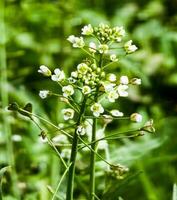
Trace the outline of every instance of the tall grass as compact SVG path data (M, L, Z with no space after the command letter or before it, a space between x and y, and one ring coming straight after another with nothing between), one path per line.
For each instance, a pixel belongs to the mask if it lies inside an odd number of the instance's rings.
M16 189L17 183L17 176L15 168L15 161L14 157L13 148L11 128L9 121L7 119L7 114L5 111L5 110L8 105L8 89L7 70L7 66L6 47L6 43L5 16L5 0L1 0L0 3L0 31L1 35L0 40L0 71L1 77L0 75L1 97L2 106L3 114L2 112L3 126L4 134L6 138L7 160L9 166L10 165L12 168L12 189L15 197L16 196L18 199L19 195L17 187Z

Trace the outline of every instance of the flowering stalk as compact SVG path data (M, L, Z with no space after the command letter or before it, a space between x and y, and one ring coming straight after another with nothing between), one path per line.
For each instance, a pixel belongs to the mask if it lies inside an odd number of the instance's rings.
M84 98L82 103L79 116L77 122L73 138L72 145L70 161L71 166L70 166L68 174L68 180L67 187L66 200L71 200L73 199L73 195L74 179L75 169L76 157L78 149L78 136L77 129L81 122L82 117L84 113L86 105L86 98Z
M95 196L94 197L95 193L95 159L96 155L95 155L94 151L96 151L96 143L92 143L91 146L91 147L93 151L91 151L90 160L90 199L93 200L94 200ZM97 118L94 118L93 121L92 133L92 137L91 142L92 142L96 140L96 136L97 122ZM97 85L96 92L94 97L94 101L97 102L98 100L99 85ZM100 70L102 66L102 54L100 54L99 66Z

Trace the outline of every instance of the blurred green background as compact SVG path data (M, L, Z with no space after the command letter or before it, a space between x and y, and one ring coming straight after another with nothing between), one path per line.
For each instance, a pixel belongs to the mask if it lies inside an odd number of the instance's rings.
M5 109L9 102L17 101L21 106L28 102L34 103L34 112L52 121L56 124L62 121L60 113L61 103L53 97L42 101L38 95L39 90L48 89L58 92L59 88L49 80L36 73L41 64L49 66L51 70L58 67L63 68L68 75L84 57L79 50L73 49L66 39L71 34L80 34L80 29L86 24L98 25L101 21L114 26L124 26L127 32L128 38L132 39L139 49L136 53L120 61L119 66L114 67L118 74L142 78L142 83L141 87L133 88L129 98L119 103L119 109L128 115L135 111L143 114L145 121L153 117L157 133L153 135L148 134L143 137L132 140L123 140L110 143L110 156L112 160L129 167L132 173L142 172L131 181L119 189L119 182L115 182L112 191L118 190L117 194L126 200L166 200L172 198L173 185L177 180L177 141L176 137L177 129L177 103L176 99L177 89L177 61L176 57L177 47L177 0L171 0L126 0L122 1L112 0L70 0L66 1L62 0L0 0L0 64L1 88L0 111L0 168L10 165L14 165L16 170L9 169L4 174L0 173L4 198L9 200L18 199L30 200L37 199L46 200L51 198L51 194L47 189L47 185L55 188L62 171L59 161L51 149L39 139L39 130L25 118L10 112ZM76 181L77 191L75 199L85 199L81 193L87 189L87 176L78 177ZM132 127L132 124L125 127L123 122L114 122L109 126L107 131L125 130ZM101 198L103 171L97 177L97 193ZM107 199L113 200L118 199L109 195ZM20 139L15 136L20 135ZM63 193L65 188L63 183Z

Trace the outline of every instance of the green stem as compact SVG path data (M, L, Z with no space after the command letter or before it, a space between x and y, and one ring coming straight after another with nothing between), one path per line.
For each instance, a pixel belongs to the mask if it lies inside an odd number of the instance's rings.
M89 145L88 146L86 142L83 141L85 140L81 140L83 139L79 137L79 139L86 147L90 149L90 151L94 153L96 155L103 161L107 164L111 166L113 165L106 160L99 154L98 155L97 151L94 151Z
M79 150L80 150L92 144L93 143L97 143L102 140L108 140L119 139L132 137L139 136L139 134L135 134L126 136L116 136L118 135L125 134L129 133L138 132L141 130L139 129L135 129L137 130L132 130L124 132L120 132L116 133L103 137L91 142L92 143L86 143L86 145L79 147L78 151Z
M40 116L33 113L32 113L20 108L19 111L24 111L22 112L30 115L36 118L37 118L42 121L47 123L58 130L59 131L61 132L70 138L74 138L72 136L62 129L52 123L46 119ZM35 123L33 119L32 121L38 126L36 123L36 121Z
M53 143L50 139L51 138L47 137L47 140L49 144L54 150L57 154L61 161L67 170L68 167L63 158L62 157Z
M74 179L75 167L76 159L78 148L78 141L77 128L80 124L82 117L83 113L84 114L86 102L86 98L84 98L82 103L80 113L77 121L76 128L74 134L72 143L72 147L70 161L71 165L69 169L68 176L67 191L66 196L66 200L73 200L73 193Z
M90 199L93 200L94 200L95 186L95 155L94 151L96 150L96 143L92 143L91 145L91 149L93 149L93 151L91 151L90 164ZM96 133L97 119L95 119L97 118L93 119L92 136L92 141L95 141L96 139Z
M91 149L94 151L91 151L90 160L90 200L94 200L95 198L94 193L95 195L95 163L96 153L95 155L96 147L96 143L92 143L91 145ZM95 141L96 139L96 134L97 122L97 118L94 118L93 120L92 133L92 137L91 142ZM94 99L94 100L96 103L98 99L99 85L97 85L96 91ZM98 67L101 68L102 66L102 58L103 54L100 54L100 58L99 60Z
M54 200L57 195L57 193L62 182L70 167L72 163L69 163L71 164L67 167L60 180L55 191L53 195L52 200Z
M8 91L7 84L8 86L7 75L7 64L6 60L7 60L6 52L6 48L5 29L5 0L1 0L0 3L0 31L1 35L0 40L0 68L1 80L0 78L1 91L2 109L5 110L6 107L8 106ZM9 122L7 119L7 115L6 114L4 110L3 115L2 113L3 127L5 137L6 135L7 152L7 156L9 165L12 167L12 172L13 176L12 177L12 190L15 196L19 199L20 199L19 194L19 192L16 186L17 184L17 176L15 168L15 161L14 156L12 139L10 123Z

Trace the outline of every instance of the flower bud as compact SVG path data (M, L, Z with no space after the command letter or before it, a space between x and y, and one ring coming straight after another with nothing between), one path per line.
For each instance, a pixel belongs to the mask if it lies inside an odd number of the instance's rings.
M63 109L62 111L64 119L64 120L68 120L73 118L74 116L74 110L70 108L66 108L68 109Z
M88 86L83 86L82 90L83 94L89 94L91 92L91 88Z
M112 116L117 117L122 117L124 114L118 110L114 109L115 110L111 110L110 112Z
M93 33L93 29L91 25L92 24L89 24L85 26L81 29L82 31L82 35L91 35Z
M127 85L129 82L129 80L127 76L121 76L120 79L120 83L124 85Z
M39 96L43 99L47 98L48 94L49 96L49 91L47 90L42 90L39 92Z
M136 45L132 45L132 40L129 40L129 41L125 43L124 47L127 54L129 54L135 52L138 48L137 49Z
M44 65L41 65L39 68L38 72L44 75L45 76L51 76L51 71L48 69L49 68Z
M143 118L141 117L143 116L137 113L133 113L132 115L131 113L130 119L131 121L139 123L143 121L142 120Z
M111 82L115 82L116 80L116 75L112 73L110 73L109 75L108 73L107 80Z
M107 53L109 48L108 45L104 44L100 44L102 45L99 45L99 52L102 53Z
M130 84L137 85L141 85L141 79L137 78L133 78L133 80L132 78L130 82L132 83Z

